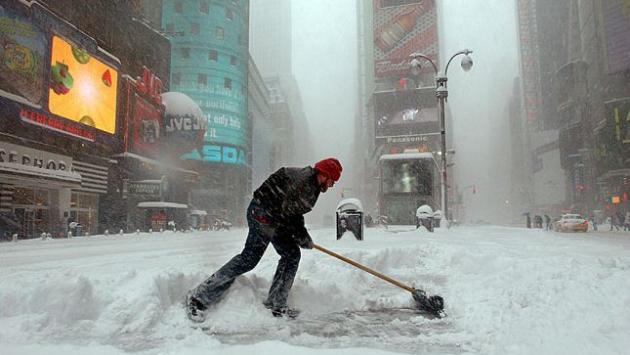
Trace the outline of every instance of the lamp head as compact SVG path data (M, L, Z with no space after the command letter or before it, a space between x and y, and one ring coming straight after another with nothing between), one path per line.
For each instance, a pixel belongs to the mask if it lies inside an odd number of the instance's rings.
M420 74L421 66L421 61L417 58L414 57L411 61L410 64L411 74L415 76L419 75Z
M461 62L461 66L463 70L467 72L468 71L472 68L473 64L473 61L471 57L467 54L463 57L463 58Z

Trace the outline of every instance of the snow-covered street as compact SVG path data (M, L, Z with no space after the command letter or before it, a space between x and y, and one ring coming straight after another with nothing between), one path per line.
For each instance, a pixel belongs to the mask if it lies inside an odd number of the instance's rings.
M315 250L305 250L289 302L303 311L299 318L291 321L272 317L262 304L279 257L270 247L257 268L238 279L225 300L212 310L206 323L196 327L186 317L182 303L186 291L208 276L242 248L246 231L136 234L85 237L66 240L32 240L0 244L0 352L4 354L118 354L123 353L156 354L373 354L398 353L553 354L624 354L630 346L630 234L607 232L576 234L491 226L464 226L430 233L406 226L366 229L365 241L358 242L349 233L336 242L333 229L311 230L315 242L394 278L445 298L447 319L429 319L403 308L412 306L411 294Z

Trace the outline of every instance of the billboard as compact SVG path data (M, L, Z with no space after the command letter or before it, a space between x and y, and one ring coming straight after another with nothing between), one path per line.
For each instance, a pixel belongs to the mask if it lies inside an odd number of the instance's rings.
M627 98L623 99L617 99L605 102L606 118L604 125L596 131L597 137L597 142L595 152L595 160L599 171L603 173L611 170L626 169L630 166L630 99Z
M437 17L435 0L373 0L374 16L374 67L376 77L383 77L399 75L407 76L409 72L409 55L415 52L421 52L438 62L439 51L438 46ZM424 70L431 71L428 67Z
M45 67L48 48L48 36L33 24L27 17L0 6L0 91L21 97L38 106L42 106L44 101L45 87Z
M142 71L142 75L134 79L126 75L121 77L121 81L122 93L120 103L120 111L124 116L122 126L124 131L122 133L124 143L125 151L136 153L148 157L159 157L161 140L163 133L162 119L164 110L161 97L162 85L162 81L147 68L143 66Z
M541 93L539 53L538 36L536 16L536 4L534 0L518 0L518 10L519 32L521 63L522 67L523 96L524 100L523 105L528 123L533 123L537 121L539 117L539 108L541 103L540 94Z
M49 87L49 111L54 114L110 134L114 134L116 127L116 111L118 76L117 70L93 57L85 50L57 36L52 36Z
M160 123L162 115L162 111L154 104L134 93L133 114L131 118L130 130L131 140L131 146L129 150L150 157L155 157L159 155Z
M409 90L378 92L374 94L375 114L375 128L376 138L399 136L407 136L434 133L439 132L439 124L437 106L437 101L435 95L435 88L430 87Z
M206 95L202 98L196 94L195 100L201 106L207 125L203 138L203 146L193 150L180 157L186 160L197 160L212 163L218 163L246 165L246 147L248 143L246 114L245 110L246 104L244 96L232 90L226 90L216 87L211 87L204 90Z
M626 0L607 0L601 2L607 50L606 49L608 68L609 73L619 72L630 69L630 1Z

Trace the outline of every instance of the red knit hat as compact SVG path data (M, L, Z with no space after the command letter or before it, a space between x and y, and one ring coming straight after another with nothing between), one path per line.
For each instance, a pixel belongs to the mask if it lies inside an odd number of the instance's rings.
M327 158L322 160L315 163L314 167L318 172L335 181L338 181L341 175L342 167L340 163L337 159L333 158Z

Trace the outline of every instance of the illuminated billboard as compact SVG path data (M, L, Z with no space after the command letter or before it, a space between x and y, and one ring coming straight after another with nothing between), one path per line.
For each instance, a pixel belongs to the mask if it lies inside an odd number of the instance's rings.
M28 20L28 18L0 6L0 90L10 94L19 96L37 105L43 105L45 89L44 78L48 45L47 36Z
M382 77L398 75L408 76L409 70L409 55L415 52L420 52L430 57L437 63L438 59L438 46L437 17L435 0L373 0L374 18L374 68L376 77ZM432 69L426 67L427 71Z
M439 124L437 110L437 105L434 88L422 88L418 89L395 91L378 92L374 94L375 112L375 130L377 138L383 137L415 135L439 132Z
M116 113L118 74L116 70L92 56L85 50L71 44L58 36L53 36L52 40L50 78L49 83L49 112L111 134L115 134L116 124Z

